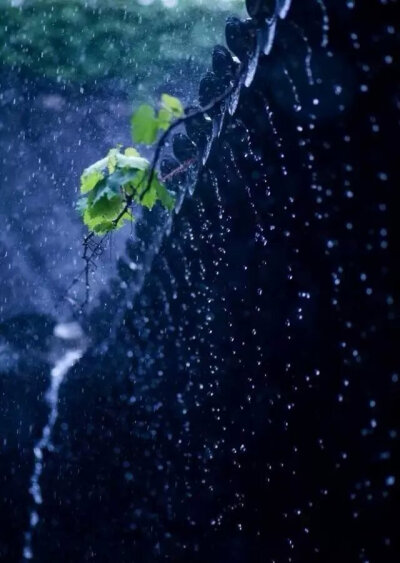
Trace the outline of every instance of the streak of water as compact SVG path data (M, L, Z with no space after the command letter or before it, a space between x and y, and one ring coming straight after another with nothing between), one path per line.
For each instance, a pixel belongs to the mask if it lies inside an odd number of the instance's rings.
M326 47L328 46L329 38L330 23L327 9L323 0L316 0L317 4L320 6L322 13L322 37L321 46L325 48Z
M229 98L228 107L229 114L232 116L236 111L239 101L241 88L243 84L244 79L245 78L241 76L239 79L237 87L234 90Z
M221 109L221 114L217 116L212 118L212 128L211 135L207 138L207 142L203 152L202 159L202 164L205 165L207 161L209 156L215 139L219 136L221 132L223 127L226 110L225 105ZM195 185L191 186L193 187L189 186L189 191L190 195L193 195Z
M291 5L291 0L277 0L277 11L280 18L282 19L286 18L287 15Z
M179 214L180 211L186 194L186 186L181 186L177 195L176 200L174 211L175 214Z
M283 148L283 140L278 131L274 121L273 111L271 109L267 101L265 107L269 123L272 131L275 138L276 146L279 152L279 156L282 161L286 160L285 159L285 154ZM286 167L282 162L281 167L282 175L286 177L288 173Z
M265 235L264 228L253 197L250 187L243 177L240 171L235 158L233 151L231 147L229 147L229 152L232 164L235 171L237 175L243 182L244 187L246 192L248 196L249 203L253 213L255 222L256 230L255 240L260 242L264 246L268 245L268 241Z
M222 265L225 258L226 252L226 236L229 231L229 227L227 225L229 218L226 213L223 206L222 197L220 191L217 177L210 171L210 176L211 184L214 190L218 210L219 230L219 235L220 243L218 247L218 265Z
M165 218L155 231L156 235L152 240L147 249L144 261L139 267L140 275L135 281L125 288L125 298L121 300L120 304L115 311L109 326L109 332L100 343L96 349L97 353L105 353L108 349L108 344L115 336L125 314L125 305L127 299L132 304L136 297L140 293L148 273L151 269L154 259L158 254L164 238L170 235L173 222L172 218L169 214L165 214Z
M46 399L50 408L49 414L46 425L43 428L41 437L35 445L33 450L35 461L32 475L31 475L29 491L32 497L35 507L30 511L29 522L29 527L27 531L24 535L24 544L22 557L23 561L28 560L32 560L34 556L32 546L32 541L33 531L39 521L39 514L36 508L42 504L43 500L40 482L44 467L43 460L44 450L52 451L53 447L51 442L53 430L58 417L58 401L60 388L68 372L82 356L84 352L85 347L81 345L75 348L69 349L62 354L55 362L50 374L50 385L46 394ZM68 325L58 324L55 329L55 335L61 338L69 340L79 334L80 339L83 337L79 327L73 325ZM68 326L72 327L70 332Z
M313 86L315 82L314 79L312 70L311 63L313 52L308 38L304 31L299 25L294 22L290 22L291 26L298 32L301 38L304 42L306 46L307 52L305 59L305 70L307 75L309 86Z
M213 127L212 134L209 136L207 138L206 146L205 146L202 157L202 164L205 165L207 161L210 154L214 139L214 121L213 123Z
M276 30L276 20L274 17L271 22L267 20L265 26L258 35L258 42L260 42L260 49L265 55L269 54L272 48Z
M290 84L292 91L295 103L293 107L296 112L300 112L302 108L300 100L296 86L286 67L284 65L283 67L283 71Z
M225 105L223 105L221 109L221 114L219 115L213 119L213 133L214 137L219 137L221 133L223 127L226 110Z
M172 291L172 295L173 299L177 299L178 295L178 284L176 279L172 272L170 265L168 261L164 256L161 260L162 269L166 272Z
M249 87L253 81L257 69L260 52L260 42L259 39L256 43L255 51L250 58L247 65L245 80L244 82L246 87Z

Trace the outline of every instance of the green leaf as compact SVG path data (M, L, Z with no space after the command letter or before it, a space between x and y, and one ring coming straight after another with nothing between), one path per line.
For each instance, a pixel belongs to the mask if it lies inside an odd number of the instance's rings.
M133 147L129 147L125 149L124 154L124 155L132 157L140 157L140 155L138 151L134 148Z
M119 154L119 150L117 149L111 149L108 154L107 166L108 166L109 173L111 174L115 171L117 164L117 155Z
M175 200L173 197L163 184L161 184L155 173L150 186L148 189L148 171L144 171L138 173L133 182L129 183L136 188L136 193L134 197L135 201L140 204L149 209L151 209L158 200L166 209L171 210L174 208Z
M151 186L142 197L139 198L140 204L147 208L151 210L157 201L157 193L153 186Z
M141 143L149 145L153 143L156 139L158 131L158 125L154 110L150 105L144 104L139 107L132 117L131 121L133 138L136 143Z
M141 157L124 155L118 154L117 157L117 167L132 170L142 170L146 169L149 165L149 161L146 159Z
M103 222L104 220L101 216L97 217L91 217L89 208L87 209L86 209L83 216L83 220L84 224L88 227L88 229L92 231L96 225Z
M113 219L119 214L122 209L124 204L122 196L117 195L113 194L110 198L108 191L99 198L93 205L88 208L89 217L93 220Z
M90 172L84 172L81 177L81 181L80 190L82 194L86 193L92 190L97 184L100 181L104 178L103 174L97 170L94 170Z
M151 210L157 200L157 194L153 186L153 185L146 192L143 197L141 194L146 190L147 186L147 171L139 171L136 175L134 179L129 183L127 187L127 191L130 195L134 195L134 200L139 204Z
M110 200L114 197L116 196L120 197L120 195L119 188L117 192L111 184L110 186L110 182L107 182L95 195L91 201L89 202L91 207L93 207L98 201L104 197L105 197Z
M171 96L167 94L162 94L161 98L161 102L164 107L172 113L175 118L179 118L184 114L184 110L183 106L181 102L178 98Z
M109 190L115 194L121 194L121 188L124 189L126 184L133 180L138 172L136 169L129 169L126 168L122 169L118 169L112 174L107 178L107 182L106 186Z
M151 210L158 201L168 210L173 210L175 202L174 198L154 173L151 183L148 187L149 170L150 164L148 160L141 157L136 149L129 147L121 154L120 147L109 150L107 157L96 162L84 171L82 178L83 189L89 194L85 197L80 198L76 206L86 226L96 234L101 235L120 228L128 221L133 221L133 216L129 210L119 217L126 207L126 195L131 196L136 203ZM150 140L150 133L140 121L147 115L154 130L152 136L155 137L159 128L166 128L173 119L172 111L167 108L161 108L156 119L153 110L148 111L149 106L141 106L138 117L137 113L132 117L132 122L136 121L136 127L142 127L142 139ZM114 223L119 216L118 223Z
M162 108L161 108L158 113L158 128L162 130L167 130L171 123L173 116L173 114L168 109Z
M170 211L174 209L175 199L163 184L159 181L157 177L153 177L152 186L154 185L155 190L158 198L161 203L166 209Z
M115 229L114 223L111 221L105 221L94 225L92 230L97 234L100 235L105 234Z
M105 234L113 230L118 230L123 227L126 221L132 221L135 219L128 209L119 219L117 224L115 221L119 214L112 220L104 221L95 225L93 229L96 234Z

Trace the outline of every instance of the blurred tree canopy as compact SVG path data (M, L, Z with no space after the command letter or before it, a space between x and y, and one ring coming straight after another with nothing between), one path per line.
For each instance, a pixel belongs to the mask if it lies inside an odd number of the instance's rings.
M202 70L205 61L210 60L210 46L222 39L224 18L234 10L240 13L244 3L240 0L227 0L219 2L208 2L196 0L143 0L139 1L95 0L0 0L1 21L0 26L0 68L15 70L34 76L38 76L64 83L95 83L100 80L118 78L137 85L143 82L150 86L147 81L165 79L177 72L184 74L189 64Z

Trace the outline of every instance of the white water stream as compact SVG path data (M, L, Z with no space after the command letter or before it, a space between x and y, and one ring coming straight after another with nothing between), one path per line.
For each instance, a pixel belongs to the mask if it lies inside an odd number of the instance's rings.
M24 535L24 543L22 557L22 561L32 560L34 556L32 546L32 538L34 529L37 525L40 519L38 508L43 502L40 480L44 469L43 458L45 450L52 451L53 447L52 442L52 436L55 424L58 417L58 401L60 388L69 371L82 356L85 350L84 338L80 326L75 323L57 324L53 334L61 340L73 342L73 347L66 348L55 361L50 373L50 383L46 395L46 400L50 408L46 425L43 427L40 439L35 444L33 449L34 455L34 465L30 480L30 484L29 491L33 500L34 505L31 509L29 515L29 523L28 528Z

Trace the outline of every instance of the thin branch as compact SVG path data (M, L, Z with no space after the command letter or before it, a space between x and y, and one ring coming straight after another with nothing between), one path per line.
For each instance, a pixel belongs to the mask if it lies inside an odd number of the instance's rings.
M187 169L190 165L196 161L196 158L192 158L185 161L179 166L164 176L160 177L160 182L164 182L183 171Z
M147 177L146 187L140 195L140 202L144 197L150 189L162 150L171 133L182 124L186 123L199 116L203 116L211 111L228 98L236 89L239 85L240 80L244 67L242 62L232 82L224 92L215 98L211 100L208 104L193 111L188 114L177 119L165 130L157 142L156 146ZM91 267L95 267L94 258L99 256L103 250L103 243L109 233L108 233L93 247L91 247L91 240L95 235L95 231L90 231L85 237L83 241L84 252L82 258L85 262L85 267L79 276L74 279L67 292L77 283L83 274L85 275L85 288L86 292L85 299L81 306L81 310L89 303L89 276ZM126 194L126 203L124 207L118 215L112 222L114 228L116 228L119 222L132 205L133 196ZM160 179L165 181L185 169L196 160L192 157ZM88 250L92 252L88 256Z
M128 195L126 195L126 203L124 207L118 215L112 222L114 228L116 228L119 222L124 215L129 209L132 203L132 196Z

